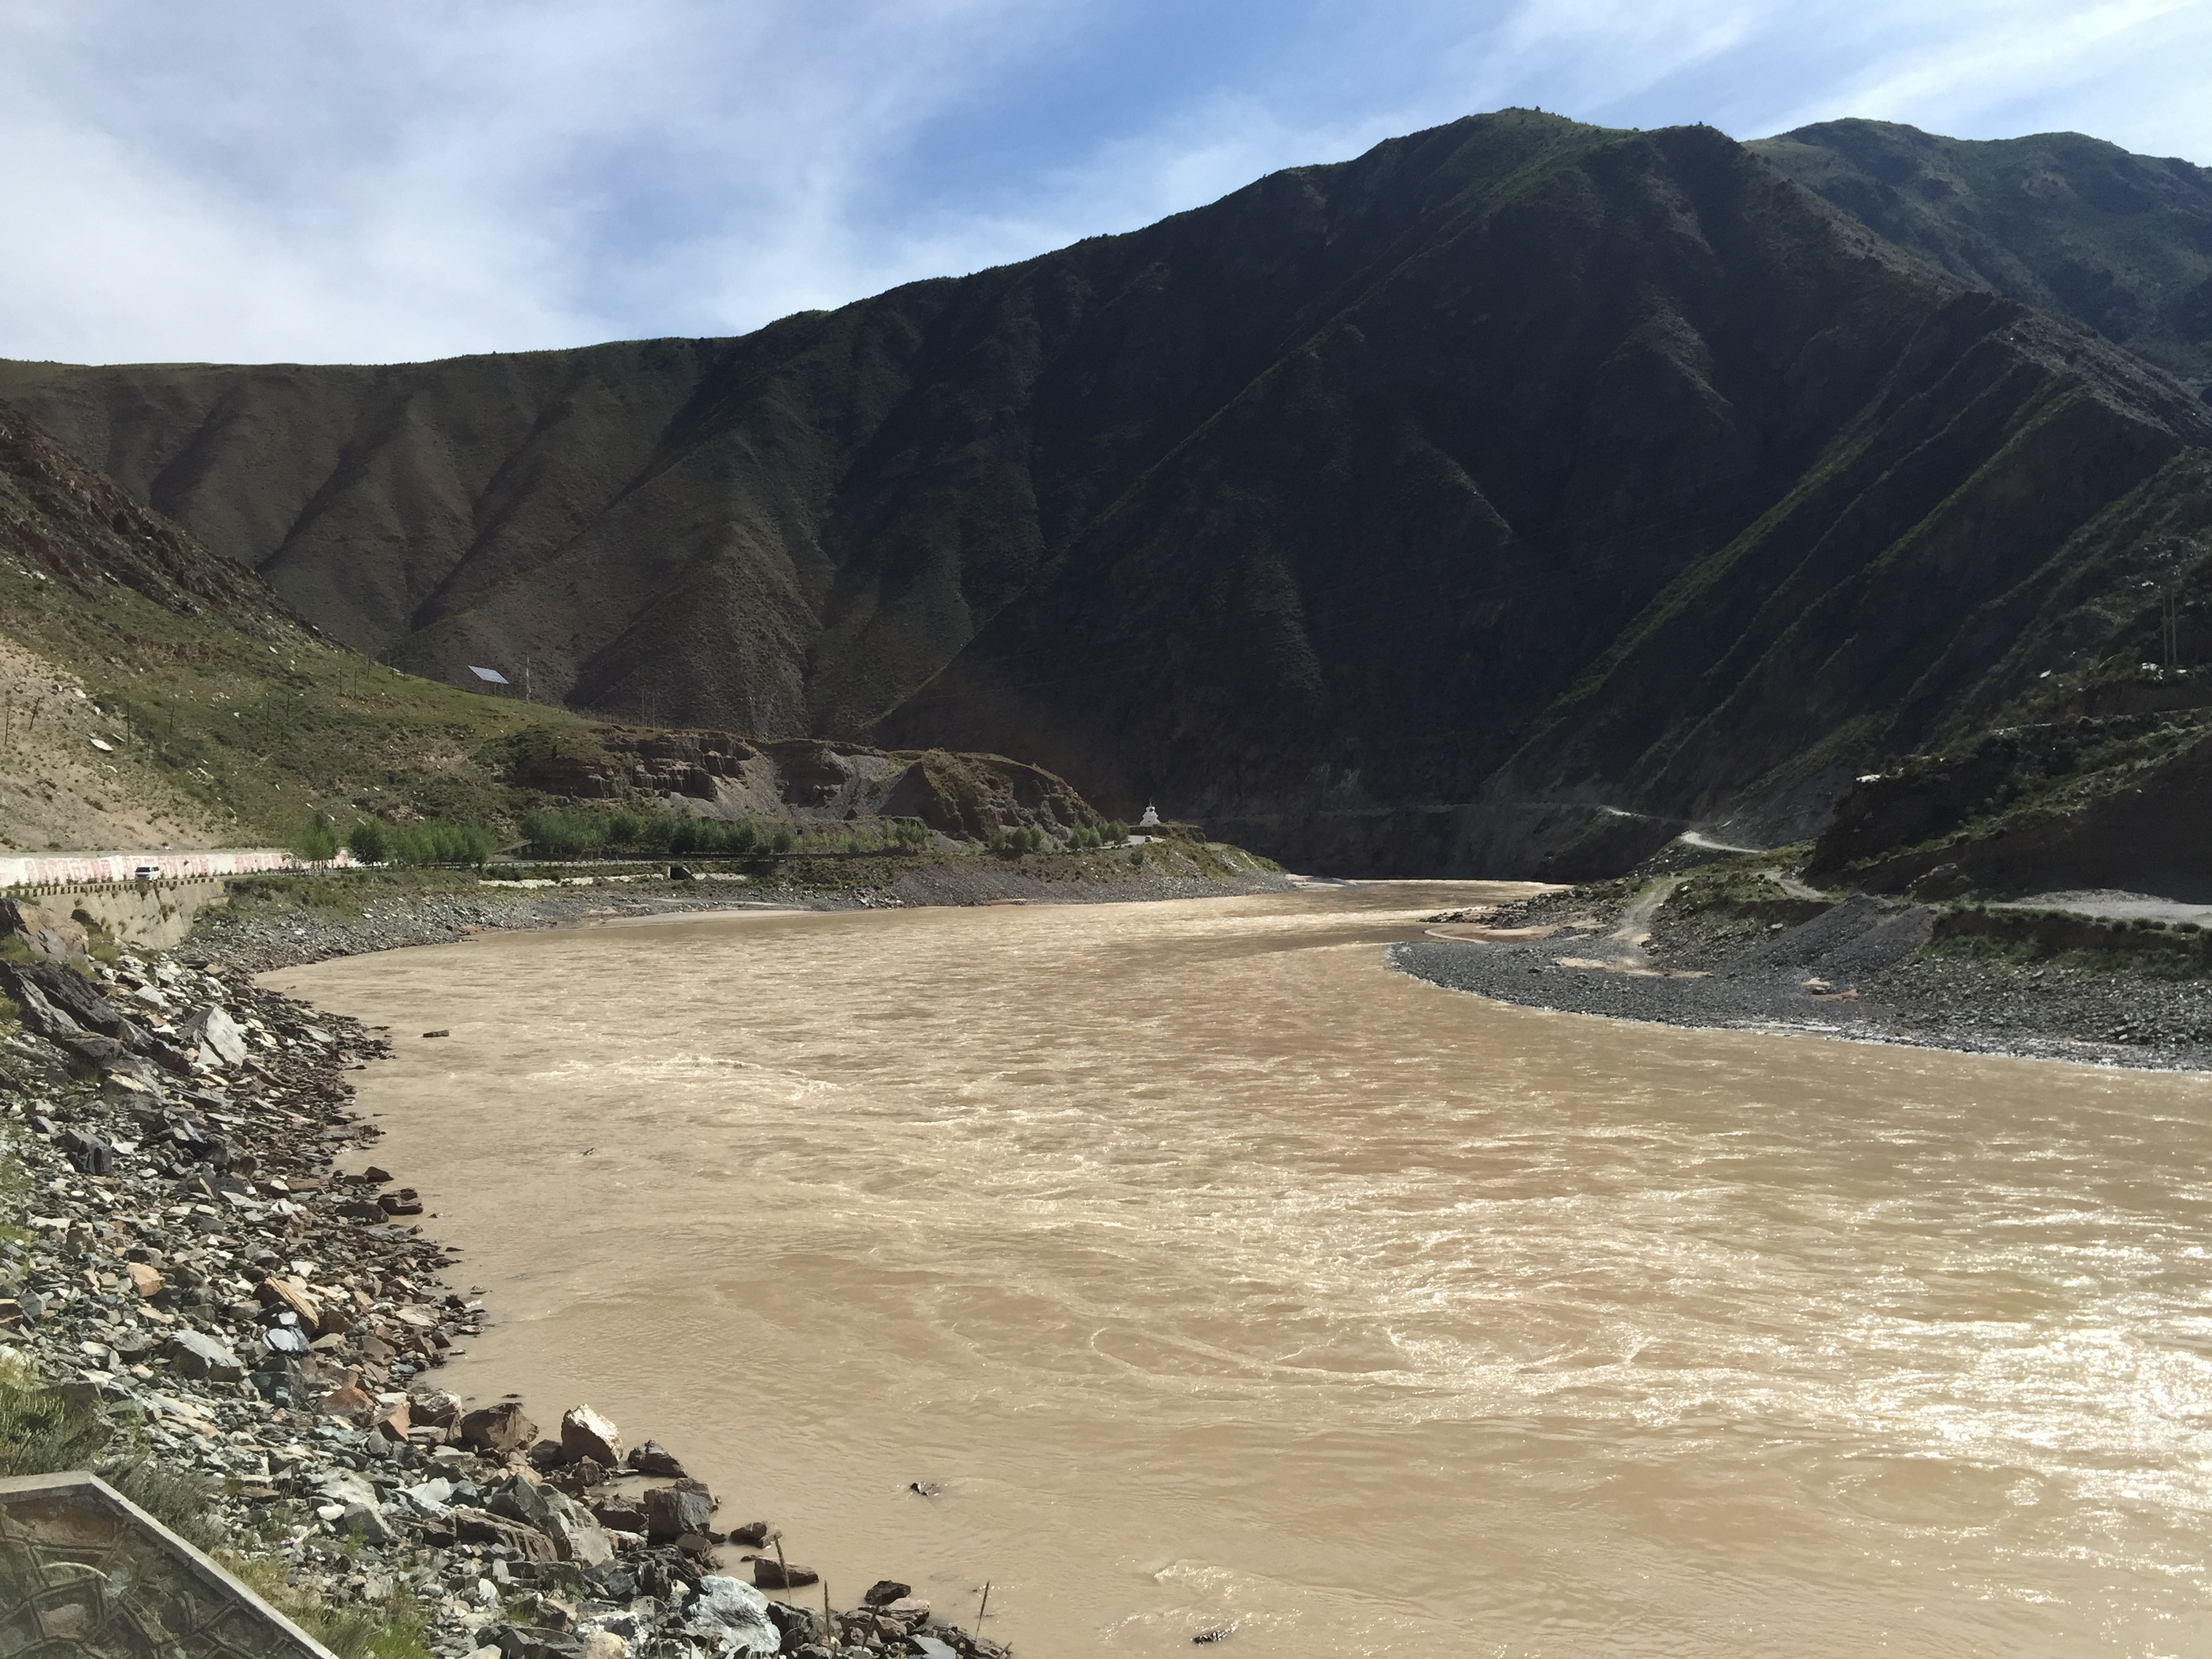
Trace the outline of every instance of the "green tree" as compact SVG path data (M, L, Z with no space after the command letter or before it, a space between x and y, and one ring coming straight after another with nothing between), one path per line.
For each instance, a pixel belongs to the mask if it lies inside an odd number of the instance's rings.
M294 836L289 849L296 857L307 861L318 862L328 860L336 854L339 844L335 821L327 811L318 809Z
M356 821L349 833L347 843L353 856L362 863L374 865L386 863L392 856L392 838L389 828L378 818L368 817Z

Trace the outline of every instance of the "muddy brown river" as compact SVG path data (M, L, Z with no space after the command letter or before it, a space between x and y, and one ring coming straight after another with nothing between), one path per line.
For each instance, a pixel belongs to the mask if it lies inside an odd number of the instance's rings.
M502 1324L440 1376L464 1395L520 1391L542 1425L580 1401L671 1445L723 1498L718 1525L769 1517L844 1606L877 1577L898 1577L963 1624L990 1580L988 1632L1030 1658L1183 1654L1209 1629L1247 1655L2193 1655L2212 1651L2211 1088L2207 1080L1749 1034L1682 1031L1492 1005L1390 974L1382 951L1424 912L1497 890L1424 883L1197 902L741 916L522 935L335 962L272 977L322 1005L393 1027L399 1054L359 1079L388 1133L375 1156L420 1188Z

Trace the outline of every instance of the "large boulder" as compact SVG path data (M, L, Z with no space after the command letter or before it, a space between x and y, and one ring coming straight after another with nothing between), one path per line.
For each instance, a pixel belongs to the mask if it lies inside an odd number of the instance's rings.
M15 969L13 965L0 959L0 994L5 994L17 1005L23 1024L36 1035L58 1042L86 1037L88 1034L76 1021L47 999L34 979Z
M586 1570L605 1565L614 1559L613 1545L603 1526L581 1505L564 1493L548 1488L544 1495L552 1516L553 1534L562 1559Z
M501 1459L528 1447L538 1437L537 1425L527 1418L519 1402L506 1401L469 1413L460 1419L457 1437L465 1444Z
M561 1420L560 1443L566 1462L577 1463L588 1457L607 1469L618 1466L622 1456L618 1430L613 1423L586 1404L570 1409Z
M706 1492L679 1486L649 1490L643 1495L647 1540L658 1543L671 1542L686 1534L705 1534L710 1524L711 1499Z
M9 968L10 992L19 1002L23 1000L18 993L22 987L33 985L49 1005L66 1015L82 1030L111 1038L122 1036L125 1024L124 1015L82 975L48 963L21 969Z
M519 1474L494 1486L487 1495L483 1507L490 1512L526 1524L551 1535L553 1516L544 1492L537 1483Z
M598 1520L564 1493L517 1474L494 1489L483 1505L489 1512L528 1525L552 1541L558 1559L587 1569L605 1564L614 1557L612 1545Z

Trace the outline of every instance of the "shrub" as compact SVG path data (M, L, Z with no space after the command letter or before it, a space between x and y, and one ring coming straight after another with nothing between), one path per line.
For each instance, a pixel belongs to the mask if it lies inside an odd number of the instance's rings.
M89 1470L172 1529L203 1549L221 1542L220 1528L210 1522L212 1486L203 1479L161 1471L148 1462L142 1443L121 1431L94 1405L71 1403L21 1365L0 1361L0 1477Z
M361 1609L331 1609L319 1595L290 1583L281 1564L268 1559L246 1559L225 1553L219 1561L264 1600L292 1620L342 1659L429 1659L421 1639L429 1621L427 1613L410 1595L395 1595L381 1616Z

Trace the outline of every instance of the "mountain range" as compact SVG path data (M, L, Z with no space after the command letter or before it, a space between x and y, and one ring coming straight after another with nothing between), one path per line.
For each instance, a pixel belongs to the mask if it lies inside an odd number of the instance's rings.
M247 567L327 635L432 679L494 664L545 702L661 725L1000 752L1050 768L1113 815L1158 807L1304 867L1353 873L1604 875L1690 826L1754 842L1817 833L1861 777L2002 726L2029 700L2051 718L2152 647L2185 668L2212 540L2212 173L2067 134L1980 144L1850 121L1743 145L1705 126L1632 133L1510 110L1384 143L1353 161L1279 172L1205 208L1010 266L909 286L732 339L652 341L388 367L0 364L0 396L142 502Z

